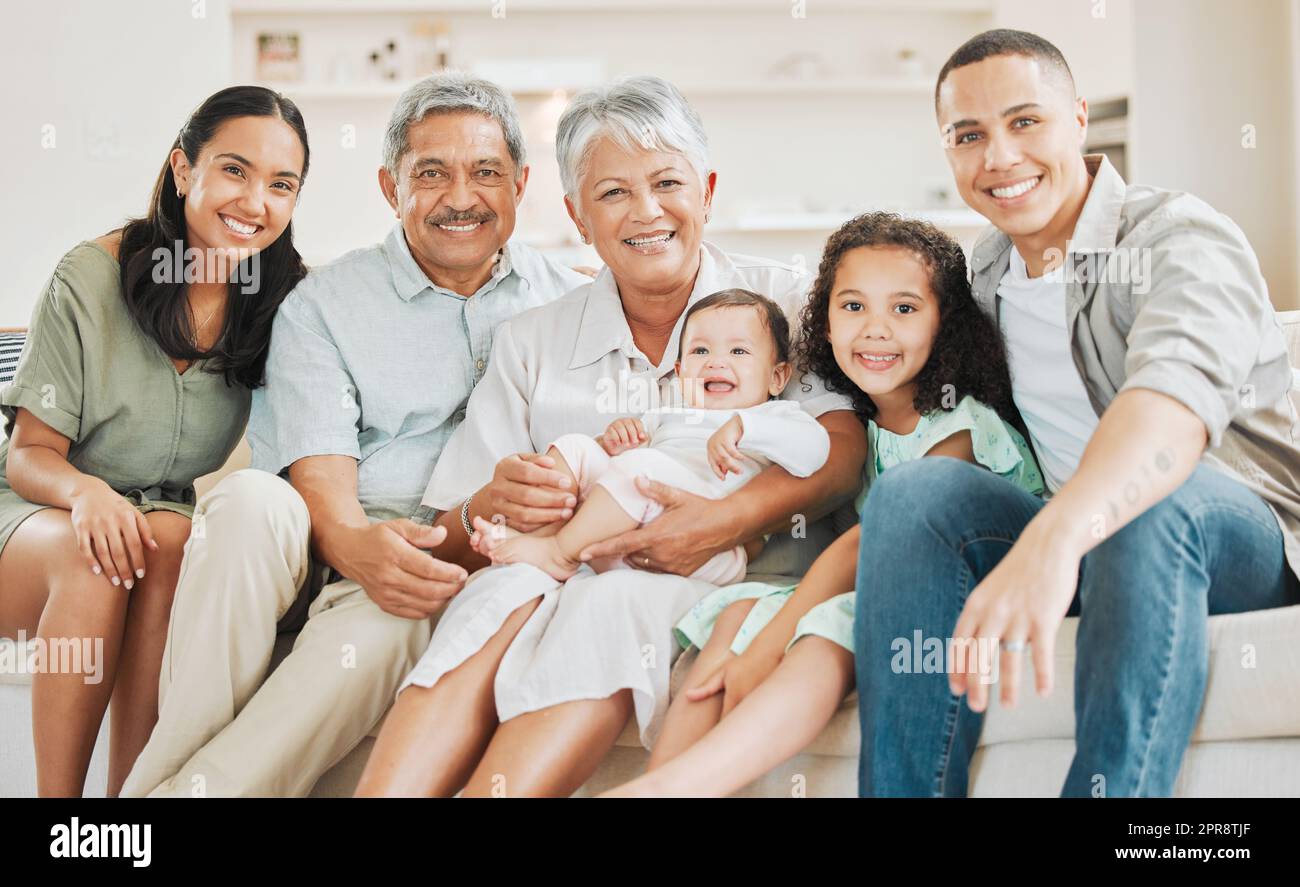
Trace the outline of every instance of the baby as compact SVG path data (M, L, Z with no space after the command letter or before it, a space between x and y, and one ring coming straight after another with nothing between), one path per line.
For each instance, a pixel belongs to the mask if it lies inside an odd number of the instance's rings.
M561 436L547 450L557 469L572 476L580 501L570 521L552 523L527 535L476 517L475 549L495 563L530 563L560 581L568 578L581 567L578 556L586 547L652 521L664 509L637 489L635 479L638 475L712 499L721 499L774 462L796 477L808 477L825 463L830 447L827 431L793 401L777 400L791 376L789 324L779 306L764 296L742 289L728 289L706 296L688 309L684 320L676 368L687 406L654 409L640 418L617 419L598 439L576 434ZM720 586L743 580L748 562L744 547L717 554L691 576ZM592 564L598 572L627 564Z

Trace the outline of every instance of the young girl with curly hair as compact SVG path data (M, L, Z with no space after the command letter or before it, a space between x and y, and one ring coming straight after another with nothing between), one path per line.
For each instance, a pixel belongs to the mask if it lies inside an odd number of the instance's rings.
M813 290L804 310L797 352L802 368L822 378L829 389L849 395L868 432L869 450L863 489L855 504L859 513L873 478L904 461L925 457L959 458L978 464L1035 494L1043 493L1043 480L1018 426L1005 351L997 328L980 312L970 293L963 253L957 243L930 224L888 213L868 213L850 220L828 239ZM797 753L819 735L853 687L854 578L858 565L859 527L855 524L823 552L796 588L751 582L722 588L701 600L675 628L680 644L700 649L680 694L671 705L645 775L610 794L719 795L736 791Z

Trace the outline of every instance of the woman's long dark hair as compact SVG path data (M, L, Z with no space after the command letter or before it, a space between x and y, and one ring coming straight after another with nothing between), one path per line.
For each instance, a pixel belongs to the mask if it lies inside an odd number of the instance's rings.
M305 180L309 158L308 139L302 115L293 102L268 88L236 85L213 94L192 113L174 142L155 184L147 214L124 225L119 253L122 289L129 312L143 331L173 359L191 361L207 359L207 371L224 374L226 383L256 388L262 384L273 318L285 296L307 272L295 245L291 222L273 244L259 252L257 275L231 274L225 322L210 352L197 350L186 298L185 281L155 282L155 250L162 248L172 256L178 241L188 250L183 198L179 197L169 158L172 149L181 148L192 165L221 125L231 119L250 116L278 117L292 127L299 137L304 153L302 175ZM256 288L238 282L256 280Z
M927 362L915 378L914 408L921 414L956 406L966 396L974 397L1023 432L1023 423L1014 403L1005 348L998 330L974 301L968 281L964 254L956 241L929 223L884 212L870 212L851 219L829 238L824 249L818 275L801 316L802 329L796 351L802 365L822 379L829 390L851 397L856 412L864 422L877 414L875 403L840 369L829 340L829 305L836 272L845 253L859 247L899 247L911 253L928 269L931 289L939 303L940 325Z

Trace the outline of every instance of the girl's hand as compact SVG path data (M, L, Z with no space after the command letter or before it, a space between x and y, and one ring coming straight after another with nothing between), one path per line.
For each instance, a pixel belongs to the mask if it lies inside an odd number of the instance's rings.
M771 674L784 658L780 652L774 654L755 648L752 644L744 653L729 660L715 670L703 683L687 690L686 695L692 701L702 701L720 692L724 693L722 716L725 716Z
M994 570L970 593L952 635L966 649L965 663L953 658L949 680L951 692L959 696L965 693L972 712L986 710L989 684L999 679L1002 705L1013 708L1017 700L1022 655L1031 653L1038 691L1042 697L1051 693L1054 677L1054 648L1056 636L1076 591L1081 558L1035 532L1032 522ZM1023 645L1023 650L1006 650L1006 644Z
M71 523L78 542L78 549L90 569L97 575L103 574L114 585L132 589L136 580L145 576L145 546L154 551L159 550L147 520L130 502L99 479L87 477L87 484L71 497Z
M729 472L739 474L743 472L742 455L738 448L743 432L743 422L737 413L712 434L707 443L707 454L710 465L719 478L724 480Z
M637 448L646 442L647 436L641 420L637 418L622 418L616 420L609 425L605 432L598 440L608 455L612 457L631 449Z

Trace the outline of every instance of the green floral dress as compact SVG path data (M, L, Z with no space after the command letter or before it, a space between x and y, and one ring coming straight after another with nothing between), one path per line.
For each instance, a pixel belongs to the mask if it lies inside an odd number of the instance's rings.
M1043 495L1044 481L1030 449L1021 435L992 409L967 396L953 410L933 412L922 416L913 432L901 436L868 421L869 460L864 471L864 485L854 505L860 515L872 481L886 470L904 462L920 458L945 439L962 431L969 431L976 462L1032 494ZM756 599L729 649L739 655L793 594L796 586L775 586L764 583L748 582L717 589L698 603L675 627L675 635L681 647L704 647L721 612L737 600ZM789 646L808 635L823 637L853 652L854 593L847 592L816 605L801 618Z

